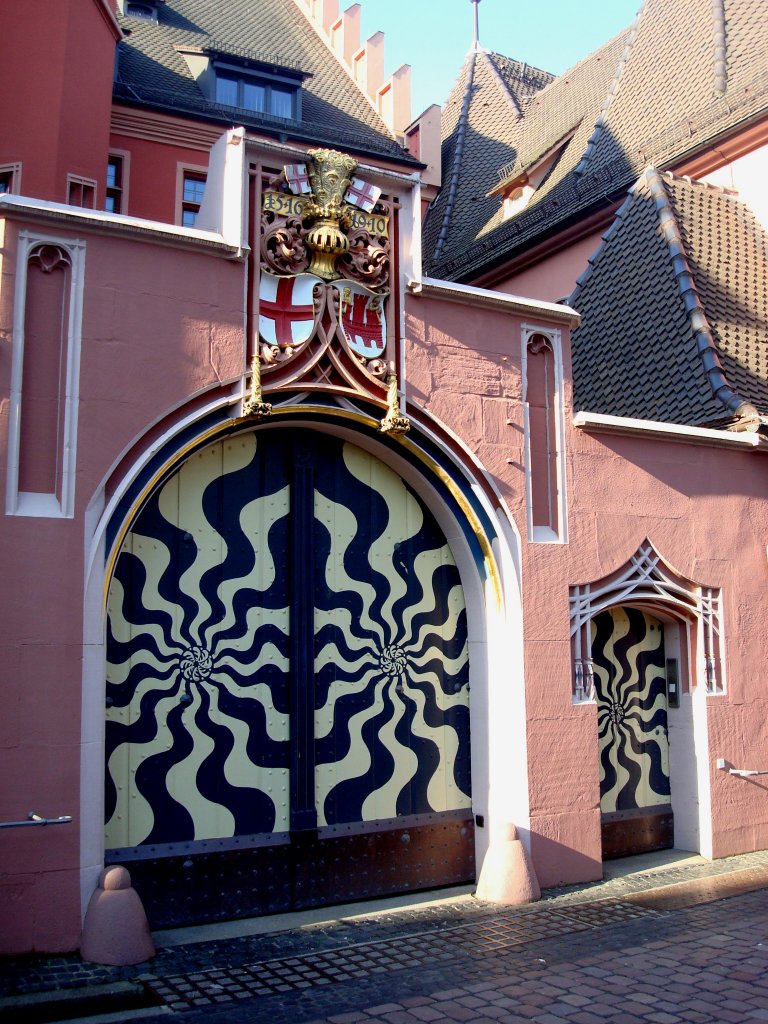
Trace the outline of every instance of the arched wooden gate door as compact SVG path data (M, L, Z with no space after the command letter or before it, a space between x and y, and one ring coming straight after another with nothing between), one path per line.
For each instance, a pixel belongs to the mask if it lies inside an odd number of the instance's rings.
M603 859L609 859L673 847L674 834L670 787L667 685L665 671L664 626L661 621L638 608L614 606L596 615L591 622L593 664L598 717L598 737L600 764L600 794Z
M429 509L390 468L361 448L333 436L296 430L274 430L233 435L196 452L153 494L134 521L117 558L108 597L106 765L106 860L127 863L154 927L265 913L468 881L474 877L470 782L467 627L463 593L451 550Z

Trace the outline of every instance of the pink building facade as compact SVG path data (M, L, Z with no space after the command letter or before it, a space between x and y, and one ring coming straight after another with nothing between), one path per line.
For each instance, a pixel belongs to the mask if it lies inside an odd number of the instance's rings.
M126 863L154 926L232 917L475 880L491 843L516 824L542 887L598 879L606 857L665 844L713 858L768 847L768 819L762 782L727 770L768 768L767 699L756 670L768 657L761 618L768 512L760 423L735 431L574 408L570 341L581 315L567 304L428 277L421 262L422 166L402 151L356 150L342 133L330 157L305 140L125 105L118 95L87 133L91 141L112 117L111 153L121 155L122 212L101 211L115 184L102 141L84 143L76 160L58 145L36 158L21 124L0 158L15 174L0 200L2 381L4 653L0 821L22 822L29 811L66 823L3 829L0 877L3 953L77 948L85 909L105 863ZM75 6L108 60L118 33L136 26L96 0ZM347 22L328 6L314 16L287 0L284 6L322 50ZM205 194L194 227L183 224L184 173L205 167ZM326 168L355 179L331 214ZM93 205L63 191L74 173L95 182ZM100 102L110 86L96 60L84 92ZM358 205L355 190L375 190L370 210ZM600 687L618 665L612 699Z

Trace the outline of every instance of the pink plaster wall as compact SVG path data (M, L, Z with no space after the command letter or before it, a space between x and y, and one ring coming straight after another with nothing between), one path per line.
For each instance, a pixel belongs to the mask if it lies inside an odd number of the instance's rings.
M237 376L243 363L243 265L224 258L87 233L79 224L78 237L85 238L86 247L75 517L70 520L4 516L0 571L7 595L0 623L0 657L4 666L0 688L0 749L4 766L0 778L0 820L21 820L32 810L47 816L73 814L73 824L4 831L0 883L0 952L73 949L78 945L80 924L80 770L85 508L124 449L135 441L154 419L196 392ZM0 296L0 437L7 442L16 231L24 225L6 221ZM0 507L5 507L6 465L0 467ZM57 223L57 236L69 234Z
M513 274L504 280L494 285L496 290L510 294L548 301L565 301L573 290L577 279L586 269L588 259L601 243L601 232L594 232L566 248L543 260Z
M768 480L762 455L644 438L590 435L573 428L569 384L565 386L569 544L532 544L527 539L520 374L520 322L518 317L410 296L407 305L409 397L435 414L478 454L504 497L522 536L523 616L532 855L542 886L593 879L601 875L596 707L572 705L568 599L569 585L598 580L622 566L647 537L677 573L701 584L722 588L728 693L707 699L715 857L768 846L767 784L728 776L714 768L716 757L724 757L737 767L768 768L768 692L759 683L759 668L768 662L768 636L761 623L767 571L765 545L768 534ZM565 381L570 375L567 330L563 332Z

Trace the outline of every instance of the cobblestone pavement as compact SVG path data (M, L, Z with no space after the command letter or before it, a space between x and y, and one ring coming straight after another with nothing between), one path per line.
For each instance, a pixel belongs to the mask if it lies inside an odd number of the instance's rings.
M396 912L298 930L160 948L153 962L130 969L98 968L73 958L13 958L0 963L0 992L6 995L99 986L105 982L133 980L161 1005L142 1011L144 1020L200 1024L204 1021L250 1024L354 1024L361 1021L394 1024L439 1021L605 1024L748 1024L768 1018L768 852L546 893L540 904L516 908L497 908L471 900L438 908ZM0 1018L14 1021L10 1004L0 999ZM109 1021L131 1020L133 1016L116 1014Z

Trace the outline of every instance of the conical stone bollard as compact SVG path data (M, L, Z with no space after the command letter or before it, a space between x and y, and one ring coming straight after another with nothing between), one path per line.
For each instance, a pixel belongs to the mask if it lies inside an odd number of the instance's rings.
M125 867L116 865L105 868L101 873L99 883L90 900L84 922L80 950L83 960L94 963L117 966L124 966L141 963L155 956L155 949L144 908L136 891L132 888L130 874Z
M528 854L518 836L516 827L510 824L501 831L498 838L492 839L483 863L475 895L480 900L507 905L517 905L538 900L541 896L540 887Z

